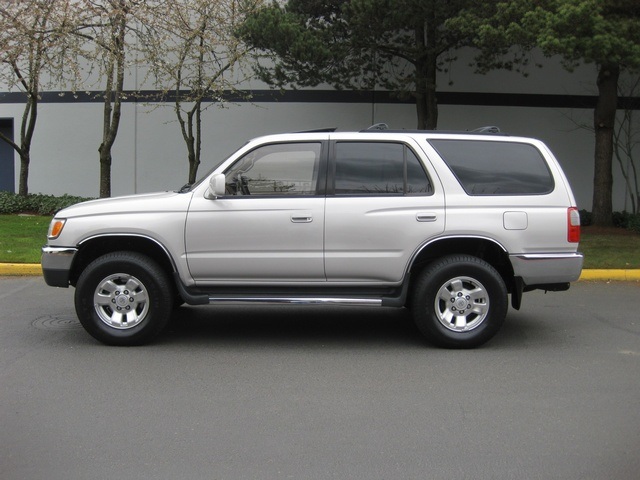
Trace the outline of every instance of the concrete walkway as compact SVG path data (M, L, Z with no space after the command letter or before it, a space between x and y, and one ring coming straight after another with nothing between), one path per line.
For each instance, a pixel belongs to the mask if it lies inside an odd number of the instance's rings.
M579 280L604 281L640 281L640 269L584 269ZM27 264L5 263L0 263L0 276L35 276L42 275L41 264Z

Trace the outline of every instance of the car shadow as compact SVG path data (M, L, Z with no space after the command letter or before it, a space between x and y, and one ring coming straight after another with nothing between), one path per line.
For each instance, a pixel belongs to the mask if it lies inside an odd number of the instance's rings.
M358 307L296 306L201 306L197 307L183 306L174 310L170 322L161 334L151 342L152 346L171 345L227 347L282 346L296 347L377 348L413 347L417 349L438 349L425 339L414 324L410 313L407 309ZM479 349L519 349L534 345L556 345L560 340L556 331L534 314L510 311L503 326L496 336ZM32 322L32 326L51 339L54 332L56 339L90 344L99 343L84 332L72 311L63 314L40 317Z
M169 344L202 344L217 345L244 344L352 347L358 346L385 347L396 346L422 348L436 348L425 339L414 324L409 311L405 309L387 308L309 306L218 306L196 307L183 306L175 310L168 326L154 343ZM531 344L542 343L552 334L545 334L544 327L535 316L510 311L504 325L494 338L481 348L521 348Z
M283 344L327 346L384 345L400 345L420 347L428 346L413 323L409 312L405 309L310 306L301 307L291 306L224 306L192 307L184 306L175 310L169 324L155 343L172 344L180 343L235 344Z

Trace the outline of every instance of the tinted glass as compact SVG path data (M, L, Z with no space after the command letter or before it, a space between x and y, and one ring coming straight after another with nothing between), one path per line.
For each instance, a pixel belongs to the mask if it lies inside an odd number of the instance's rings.
M385 194L409 194L414 193L423 194L431 192L430 183L418 159L412 151L402 144L390 143L340 142L336 144L335 187L335 194L372 194L376 195Z
M430 142L451 169L469 195L525 195L549 193L554 187L553 179L544 159L538 149L529 144L508 142L453 140L431 140Z
M237 161L225 172L227 194L234 195L312 195L316 193L321 147L321 143L303 143L299 144L280 144L264 146L252 151Z

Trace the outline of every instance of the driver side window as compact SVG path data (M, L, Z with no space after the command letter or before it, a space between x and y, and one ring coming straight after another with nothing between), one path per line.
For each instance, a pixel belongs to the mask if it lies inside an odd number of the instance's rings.
M293 144L273 144L260 147L250 152L238 160L225 172L226 180L226 194L231 195L268 195L272 196L297 195L316 195L321 149L321 143L295 143Z

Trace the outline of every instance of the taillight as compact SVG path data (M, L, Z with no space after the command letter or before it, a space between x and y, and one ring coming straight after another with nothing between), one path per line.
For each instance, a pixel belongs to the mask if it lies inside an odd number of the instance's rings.
M579 212L577 207L569 207L567 213L567 218L568 234L567 238L569 243L578 243L580 240L580 217Z

